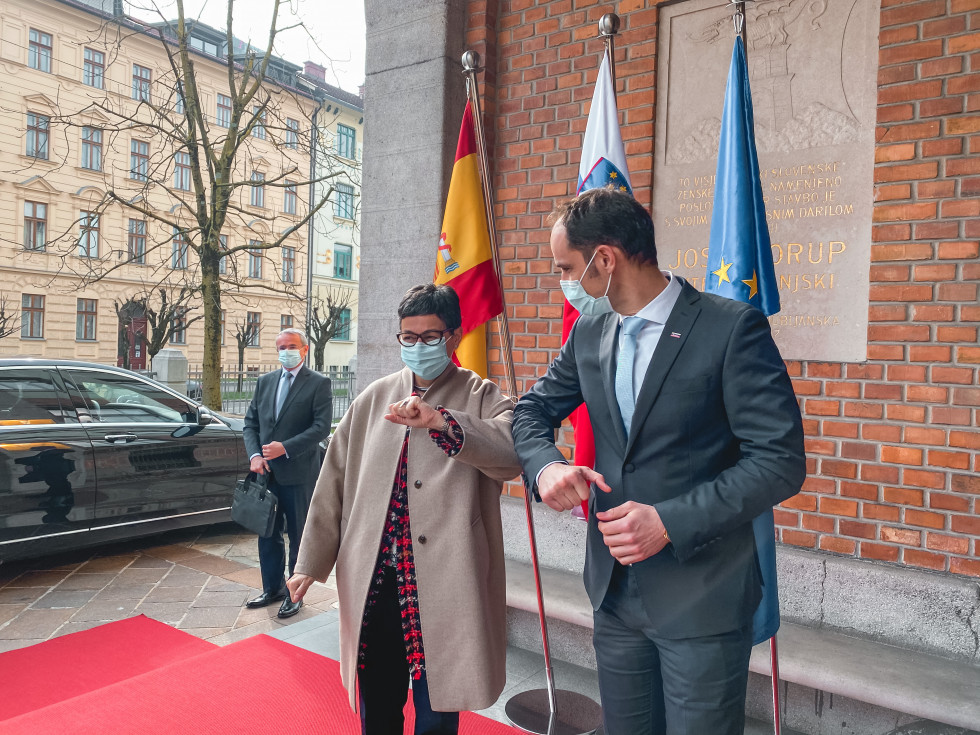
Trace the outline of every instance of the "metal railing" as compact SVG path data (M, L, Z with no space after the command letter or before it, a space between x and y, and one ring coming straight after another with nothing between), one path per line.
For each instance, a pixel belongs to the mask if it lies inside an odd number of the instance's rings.
M242 370L235 368L222 369L220 377L222 400L222 412L233 415L244 415L254 394L258 377L268 372L281 369L279 363L272 364L244 365ZM343 416L356 394L356 376L354 372L338 370L339 371L321 371L331 382L333 401L333 424L337 423ZM200 400L203 374L201 366L188 366L188 396Z

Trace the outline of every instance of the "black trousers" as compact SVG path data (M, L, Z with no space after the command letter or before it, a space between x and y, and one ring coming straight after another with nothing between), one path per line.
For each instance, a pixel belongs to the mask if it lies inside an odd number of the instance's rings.
M272 534L268 538L259 537L258 542L259 561L264 592L272 594L285 590L286 547L283 535L284 530L288 536L288 568L290 577L295 567L302 533L308 511L305 488L301 485L285 485L278 483L273 476L269 481L269 488L278 498L277 516Z
M683 639L667 639L657 634L644 610L633 570L617 564L605 600L594 616L594 638L605 735L741 735L744 731L746 691L751 640L751 627L715 635Z
M366 646L364 666L358 673L359 707L363 735L403 735L404 725L403 709L406 703L410 677L398 598L396 572L385 566L382 587L361 634L361 645ZM414 735L457 735L460 715L456 712L434 712L429 701L427 681L423 672L421 679L412 681L413 703L416 715Z

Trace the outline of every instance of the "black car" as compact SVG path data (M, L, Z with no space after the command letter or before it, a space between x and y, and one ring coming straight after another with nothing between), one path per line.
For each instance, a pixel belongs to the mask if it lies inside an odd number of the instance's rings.
M248 471L240 420L218 415L162 384L118 367L73 361L34 359L0 359L0 562L192 526L229 520L235 482Z

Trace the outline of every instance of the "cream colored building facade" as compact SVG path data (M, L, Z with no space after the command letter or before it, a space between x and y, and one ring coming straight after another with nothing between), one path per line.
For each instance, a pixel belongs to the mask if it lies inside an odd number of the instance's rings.
M320 106L315 118L318 144L314 165L318 178L323 178L314 201L332 189L331 203L315 218L311 240L312 244L311 309L328 298L346 301L346 321L340 332L324 348L324 369L333 372L356 368L357 313L360 273L360 233L361 169L364 116L364 103L362 97L325 83L323 68L307 62L303 79L316 85Z
M20 329L0 341L0 356L36 356L77 359L116 364L121 350L116 307L154 287L150 305L159 305L156 289L195 284L195 258L164 224L114 203L96 219L87 215L109 190L186 222L192 213L180 201L194 195L183 187L191 173L168 146L169 138L154 131L155 120L138 98L147 95L157 105L170 105L175 120L183 119L172 103L174 78L160 40L129 27L122 30L102 13L55 0L4 0L0 8L0 165L0 293L6 313L20 312ZM284 188L282 180L256 196L254 187L242 188L233 203L234 213L222 232L230 247L287 235L283 249L268 250L258 258L241 251L224 267L227 274L239 274L242 288L222 288L223 334L222 363L229 368L238 363L234 326L247 322L258 323L258 336L245 351L246 364L268 364L276 362L275 337L282 327L305 325L309 240L308 227L298 224L309 205L308 186ZM235 175L275 181L285 171L295 170L298 181L309 180L309 146L282 145L283 136L264 131L249 138ZM222 95L228 92L227 69L218 58L195 51L195 79L213 136L221 135ZM287 140L309 135L315 100L303 90L276 88L276 119L288 123ZM192 370L202 362L204 321L193 321L166 346L183 351ZM118 118L101 112L93 103L107 105L146 124L119 129ZM164 186L149 187L140 179L152 178L157 166ZM101 280L86 282L85 271L106 272ZM194 45L209 51L207 32L206 28ZM188 321L202 313L199 301L192 301Z

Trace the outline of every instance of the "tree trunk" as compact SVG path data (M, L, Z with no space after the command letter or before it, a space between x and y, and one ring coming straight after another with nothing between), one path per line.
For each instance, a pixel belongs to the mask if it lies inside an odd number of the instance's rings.
M222 411L221 380L221 296L218 269L218 259L216 249L205 243L200 252L201 276L201 291L204 313L204 350L202 372L202 400L205 405L216 411Z

